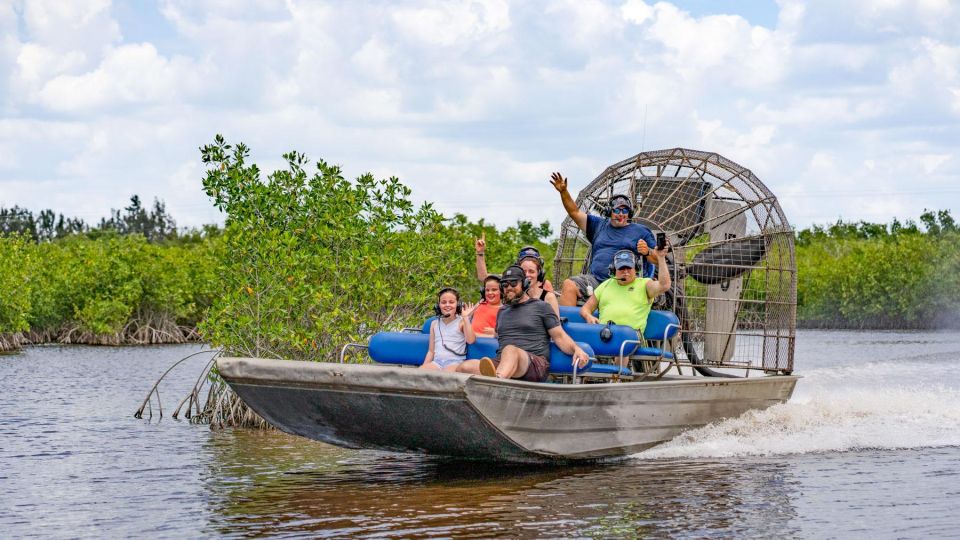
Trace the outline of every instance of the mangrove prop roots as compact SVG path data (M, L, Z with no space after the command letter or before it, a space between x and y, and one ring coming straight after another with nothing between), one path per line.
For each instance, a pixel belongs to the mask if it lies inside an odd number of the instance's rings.
M216 381L211 385L203 415L193 418L195 422L209 423L212 429L220 429L228 427L242 427L260 429L274 429L271 425L246 405L217 375Z
M20 349L24 344L28 343L26 336L23 333L17 332L15 333L0 333L0 352L8 352Z
M113 346L128 345L179 344L201 341L201 337L195 327L176 324L173 320L160 318L144 319L137 318L128 322L120 332L104 334L97 334L83 328L77 324L54 330L32 330L22 333L0 333L0 352L17 350L26 345L35 345L53 343L64 344Z
M200 373L192 389L179 403L171 415L175 420L181 415L192 423L207 424L213 429L220 429L228 427L244 427L260 429L272 429L272 426L245 404L216 373L215 360L221 355L222 350L198 352L181 359L169 367L154 384L138 410L134 414L134 418L152 418L156 401L158 417L163 417L163 410L159 392L159 384L172 370L188 359L206 353L214 353ZM201 397L206 388L206 398L201 401Z

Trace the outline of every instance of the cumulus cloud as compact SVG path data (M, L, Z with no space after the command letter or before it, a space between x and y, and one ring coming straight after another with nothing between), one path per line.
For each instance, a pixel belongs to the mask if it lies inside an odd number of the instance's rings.
M214 1L163 0L149 23L170 35L163 43L123 25L108 0L48 1L0 5L0 73L6 114L0 125L0 203L92 212L122 205L131 193L164 198L182 225L215 219L201 191L197 148L218 132L251 145L265 169L280 165L279 154L292 148L344 165L347 174L400 175L418 198L436 201L441 209L507 224L519 219L560 221L564 214L546 177L551 170L564 169L576 190L609 164L644 150L682 146L718 152L751 169L777 193L795 225L839 217L876 220L917 216L923 208L950 206L960 195L949 190L960 173L957 118L960 113L960 14L954 3L943 1L858 0L851 2L780 0L775 24L757 24L749 12L701 13L664 2L602 0L551 2L485 0L322 3L291 0ZM49 198L50 185L69 195ZM902 197L905 184L922 193ZM136 4L133 16L149 16Z
M117 108L127 105L146 105L154 103L176 101L180 93L192 93L198 86L198 74L191 62L179 58L167 59L160 56L151 44L131 44L107 50L102 62L95 70L79 75L59 75L46 82L37 92L34 99L49 110L71 112L87 109Z

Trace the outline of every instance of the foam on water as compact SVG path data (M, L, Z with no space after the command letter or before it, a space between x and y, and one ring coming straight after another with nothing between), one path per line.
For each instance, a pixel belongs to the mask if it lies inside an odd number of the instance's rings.
M643 458L762 456L869 449L905 449L931 447L960 446L960 390L940 384L882 385L864 386L859 378L846 385L810 384L830 381L835 374L813 372L807 381L805 391L798 391L791 401L762 411L752 411L741 416L687 432L669 442L637 455Z

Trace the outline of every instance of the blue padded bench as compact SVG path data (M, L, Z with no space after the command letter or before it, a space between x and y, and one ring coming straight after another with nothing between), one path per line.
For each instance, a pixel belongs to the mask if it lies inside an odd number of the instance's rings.
M428 350L429 344L429 335L421 333L397 332L381 332L371 337L368 347L368 355L375 361L381 363L420 366ZM467 347L467 359L494 358L499 345L496 339L481 337ZM566 375L572 374L571 356L561 351L555 344L551 343L549 374ZM586 343L577 343L591 358L595 356L593 349ZM578 370L578 374L589 375L593 365L591 360L584 369Z
M679 320L673 312L661 310L650 310L644 334L645 340L658 340L671 339L679 329ZM567 322L564 326L565 330L571 323L587 324L580 315L579 308L570 306L560 306L560 312L561 318L566 318ZM429 333L430 325L437 317L429 317L421 327L421 332L425 334ZM628 328L635 336L635 331L626 326L614 325L618 328Z
M586 323L580 315L578 307L560 306L561 317L567 319L563 326L564 330L591 356L618 357L621 353L621 344L625 341L639 341L636 329L623 325L609 325L613 338L606 342L600 340L600 333L606 325ZM649 315L643 338L648 341L665 341L674 337L679 330L679 319L672 311L652 310ZM635 343L624 346L623 352L629 356L653 359L674 360L674 353L657 347L643 346ZM495 358L497 344L495 338L478 338L476 343L468 346L467 359L477 359L485 356ZM551 355L551 374L570 374L569 358L552 344ZM591 364L585 374L612 375L631 376L632 372L628 367L621 368L613 364ZM426 342L421 346L403 346L404 350L416 351L407 362L374 359L381 362L420 366L426 353ZM409 337L429 334L430 325L437 317L429 317L421 327L421 333L405 334ZM553 358L563 358L568 367L564 370L555 368ZM373 340L371 340L371 358L373 355ZM387 351L377 350L378 355ZM382 358L390 358L385 354Z
M661 310L651 310L647 320L647 324L644 333L644 339L659 341L671 339L679 330L679 320L675 313L671 311ZM568 319L568 324L573 323L579 323L586 324L584 319L580 316L580 308L571 306L560 306L560 317Z

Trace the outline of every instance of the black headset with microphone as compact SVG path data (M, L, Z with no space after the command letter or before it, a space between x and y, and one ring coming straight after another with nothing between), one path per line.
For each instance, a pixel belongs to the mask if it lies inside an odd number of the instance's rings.
M440 317L442 314L439 301L442 295L447 292L452 292L457 300L456 309L455 315L459 315L463 312L464 303L461 301L459 292L455 288L451 287L444 287L438 292L437 297L437 301L434 306L434 312L436 316Z
M538 266L537 281L543 283L545 278L544 261L537 248L530 246L524 246L519 250L516 264L519 266L524 259L530 258L534 260Z
M531 281L526 275L523 269L517 265L511 265L501 274L500 281L500 287L501 295L505 294L503 282L506 280L520 280L523 292L526 293L531 285ZM519 273L519 275L509 275L512 274L516 274Z
M486 302L486 284L490 281L495 281L499 284L500 280L499 276L493 274L489 274L483 281L479 289L480 295L480 302Z
M642 262L631 249L621 249L614 254L611 264L608 267L608 275L613 278L616 274L616 270L615 263L618 255L625 253L629 254L632 259L634 264L634 268L638 275L642 275Z
M604 214L608 217L612 217L614 209L619 206L627 206L629 209L628 217L632 218L635 210L634 205L630 198L626 195L622 194L617 194L610 197L603 209ZM613 204L616 199L622 199L625 204Z

